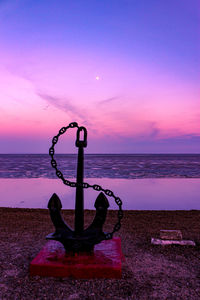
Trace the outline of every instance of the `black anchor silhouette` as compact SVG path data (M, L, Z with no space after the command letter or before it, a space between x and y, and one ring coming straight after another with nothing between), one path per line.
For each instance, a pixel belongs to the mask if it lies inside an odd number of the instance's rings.
M106 235L103 231L103 226L106 219L107 211L109 203L106 197L103 192L100 192L95 202L94 206L96 209L96 214L94 219L92 223L88 228L84 230L84 200L83 189L84 159L84 148L87 147L87 131L85 127L82 126L77 129L76 147L78 147L77 179L76 184L76 192L75 215L75 225L74 231L65 223L62 217L61 212L62 205L60 200L58 196L54 193L50 199L48 205L49 210L51 219L55 227L55 232L50 234L46 236L47 239L54 240L61 242L67 251L71 251L75 252L82 251L90 251L93 249L94 245L99 243L103 240L106 239ZM80 140L80 134L83 130L83 140Z

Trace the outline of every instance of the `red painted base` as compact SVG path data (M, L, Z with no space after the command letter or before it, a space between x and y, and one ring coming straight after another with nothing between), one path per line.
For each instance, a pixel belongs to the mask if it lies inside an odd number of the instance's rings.
M121 260L123 259L123 255L121 249L121 238L114 238L111 240L103 241L99 244L95 245L93 252L89 253L80 253L76 254L70 253L66 253L65 249L61 243L54 241L49 241L39 253L33 260L30 264L30 275L36 275L50 277L60 277L83 278L87 279L92 278L121 278Z

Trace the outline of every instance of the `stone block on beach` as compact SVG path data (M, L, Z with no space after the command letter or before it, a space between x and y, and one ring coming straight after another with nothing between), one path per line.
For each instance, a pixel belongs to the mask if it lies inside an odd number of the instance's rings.
M151 244L156 245L172 245L172 244L185 246L187 245L191 246L195 246L196 245L194 241L188 240L183 240L182 238L182 234L180 230L160 230L160 238L152 238L151 240Z
M182 234L180 230L160 230L160 238L164 240L182 240Z

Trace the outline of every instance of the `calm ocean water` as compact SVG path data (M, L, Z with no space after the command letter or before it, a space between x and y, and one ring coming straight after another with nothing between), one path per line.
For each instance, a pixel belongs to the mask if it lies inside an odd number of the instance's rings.
M122 178L126 179L147 178L200 178L200 154L147 154L143 155L135 154L85 154L85 178ZM55 170L51 167L49 154L0 154L0 178L57 178L55 174ZM77 156L72 154L71 155L57 154L55 157L58 163L58 167L63 173L66 178L76 177L76 170Z
M85 182L92 184L99 184L105 189L110 189L123 200L123 209L184 209L200 209L199 193L200 187L200 155L127 155L85 155ZM75 189L64 185L61 180L56 177L55 170L51 167L49 155L42 154L10 155L0 155L0 187L1 193L0 206L13 207L38 208L47 208L47 204L53 192L56 192L62 200L63 208L74 209L75 193ZM65 178L72 178L76 177L76 171L77 155L57 155L56 158L58 164L58 168L63 172ZM84 190L85 208L94 209L94 203L98 193L91 189ZM111 209L118 209L114 201L111 197L109 200Z

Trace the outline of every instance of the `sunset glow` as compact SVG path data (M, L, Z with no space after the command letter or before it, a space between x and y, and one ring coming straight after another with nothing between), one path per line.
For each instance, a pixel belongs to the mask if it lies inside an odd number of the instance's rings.
M199 32L200 18L199 2L195 0L189 1L161 1L158 6L155 1L138 2L122 0L118 1L40 1L8 1L0 2L0 121L1 153L47 153L51 137L56 134L61 127L75 121L88 128L88 152L119 153L170 153L198 153L200 144L200 36ZM60 152L73 152L73 140L76 133L71 133L63 141L59 149Z

